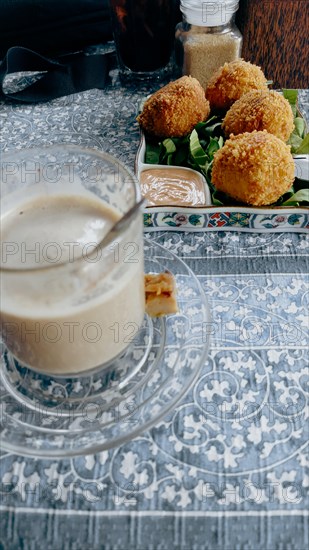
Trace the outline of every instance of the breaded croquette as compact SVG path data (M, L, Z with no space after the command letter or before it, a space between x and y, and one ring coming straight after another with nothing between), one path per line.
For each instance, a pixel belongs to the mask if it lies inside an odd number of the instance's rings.
M288 101L278 92L271 91L254 90L244 95L231 106L225 117L222 125L226 135L234 134L235 135L246 132L251 132L254 130L265 130L286 142L291 134L294 127L294 119L292 110Z
M137 120L145 132L152 136L161 138L185 136L191 132L197 123L206 120L210 112L209 102L206 100L204 91L197 79L189 76L184 76L172 82L171 82L153 94L145 103L142 112L137 118Z
M243 95L254 89L267 90L267 81L260 67L240 59L223 65L211 78L206 89L206 97L210 103L211 110L227 111L235 101L236 101Z
M294 179L294 162L288 145L278 138L264 130L243 133L232 137L226 141L223 147L215 153L212 172L212 184L219 190L227 194L235 200L246 204L260 206L274 203L292 186Z

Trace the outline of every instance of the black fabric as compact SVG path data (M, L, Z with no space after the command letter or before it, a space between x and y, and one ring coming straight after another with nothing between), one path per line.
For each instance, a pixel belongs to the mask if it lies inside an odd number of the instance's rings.
M104 88L107 82L110 69L116 66L115 54L111 53L103 55L86 55L81 53L61 57L56 60L45 57L28 49L19 47L14 47L9 49L5 57L0 65L0 98L18 102L31 103L50 100L62 96L93 88ZM35 71L42 72L42 76L35 82L19 92L13 93L4 93L3 86L4 80L7 75L21 71Z
M109 5L109 0L0 0L0 59L3 58L9 48L15 46L22 46L36 51L44 55L53 56L76 51L90 45L103 43L112 38Z
M0 0L0 98L29 103L47 100L92 88L103 88L107 82L109 70L117 65L113 54L87 56L81 53L71 54L82 50L87 46L100 44L112 39L112 33L110 13L110 0ZM4 93L3 84L6 75L14 72L31 71L46 71L39 80L18 93ZM177 8L180 0L172 0ZM178 21L181 16L178 9Z

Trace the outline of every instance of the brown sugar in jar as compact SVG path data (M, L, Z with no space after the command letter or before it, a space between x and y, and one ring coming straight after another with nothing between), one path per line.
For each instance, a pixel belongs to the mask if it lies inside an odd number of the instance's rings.
M214 72L226 62L233 61L241 56L242 36L234 22L235 16L238 6L238 1L230 0L223 2L210 2L199 0L181 0L181 7L184 21L176 26L175 43L175 58L178 74L189 75L198 79L202 86L206 88L208 82Z

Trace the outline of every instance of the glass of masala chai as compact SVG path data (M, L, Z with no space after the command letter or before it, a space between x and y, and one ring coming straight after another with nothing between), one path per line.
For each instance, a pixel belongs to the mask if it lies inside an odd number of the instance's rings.
M134 175L120 162L108 154L65 144L3 154L1 161L1 305L0 318L2 338L10 353L20 364L43 374L61 376L76 376L107 365L120 355L134 339L143 321L145 309L142 214L138 209L131 222L113 241L104 246L98 245L114 223L140 199L140 191Z

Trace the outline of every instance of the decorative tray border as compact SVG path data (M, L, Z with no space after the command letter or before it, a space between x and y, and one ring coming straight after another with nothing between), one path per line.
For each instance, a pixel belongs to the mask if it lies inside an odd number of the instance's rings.
M144 226L146 231L192 231L196 232L209 231L272 232L306 232L309 228L309 209L305 207L267 207L221 206L208 205L201 207L159 206L161 207L150 206L144 208ZM144 162L146 143L144 134L141 130L141 137L135 160L135 172L139 181L141 172L155 166ZM163 165L155 165L156 168L167 168ZM295 169L297 176L299 168L296 164ZM204 185L208 186L206 180Z
M308 209L291 207L289 208L263 209L255 209L232 207L214 207L194 208L180 208L168 211L166 207L149 207L144 209L144 224L146 231L172 230L191 231L231 231L254 232L306 232L309 228L309 222Z

